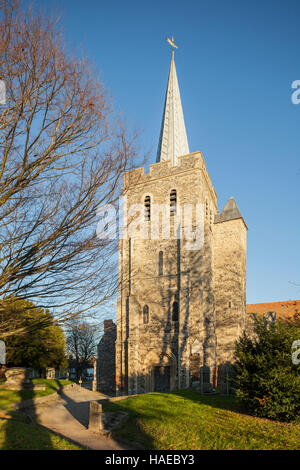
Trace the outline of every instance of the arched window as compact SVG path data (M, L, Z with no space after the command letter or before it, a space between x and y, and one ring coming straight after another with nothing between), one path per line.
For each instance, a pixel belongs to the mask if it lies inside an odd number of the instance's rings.
M151 201L150 196L146 196L144 202L145 213L144 211L145 218L145 221L150 221L151 217Z
M163 251L160 251L159 254L159 261L158 270L159 276L163 275Z
M210 226L212 226L213 220L213 213L211 208L210 213Z
M144 305L143 310L143 323L145 324L149 323L149 309L148 305Z
M172 321L174 321L174 322L178 321L179 313L179 306L177 301L175 301L173 302L172 311Z
M176 215L177 197L177 193L175 189L172 189L170 193L170 216L172 216Z

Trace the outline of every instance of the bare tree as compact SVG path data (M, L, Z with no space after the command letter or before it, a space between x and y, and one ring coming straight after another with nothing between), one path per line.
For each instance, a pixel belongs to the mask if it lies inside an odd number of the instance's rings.
M108 94L90 65L84 58L78 59L67 55L64 48L64 41L55 21L32 9L23 10L17 1L0 0L0 78L5 83L7 100L6 105L0 105L0 313L5 311L5 303L16 296L34 300L35 305L51 308L56 307L56 320L63 321L69 317L70 310L76 314L91 309L111 296L116 286L115 253L117 240L99 240L96 235L97 218L96 211L104 203L115 203L119 195L121 175L131 166L136 154L135 148L136 134L129 136L126 130L113 113ZM22 329L19 324L6 327L6 334L14 333Z
M80 319L72 319L66 323L67 352L74 358L77 378L81 375L83 370L88 364L89 360L96 355L97 343L98 343L99 325L92 324L85 321L81 321Z

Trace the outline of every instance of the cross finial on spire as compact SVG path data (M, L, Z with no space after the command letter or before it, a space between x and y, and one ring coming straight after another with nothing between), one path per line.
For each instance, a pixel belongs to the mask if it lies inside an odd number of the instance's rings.
M166 37L168 43L172 46L172 57L174 57L174 51L175 47L177 50L178 46L174 43L174 39L173 35L171 40L167 35L167 39Z

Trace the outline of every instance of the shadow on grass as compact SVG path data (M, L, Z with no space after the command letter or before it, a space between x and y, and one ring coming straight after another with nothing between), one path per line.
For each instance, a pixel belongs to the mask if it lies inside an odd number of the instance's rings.
M41 449L54 449L51 439L52 435L46 432L41 431L41 427L37 423L36 405L34 399L40 397L51 395L54 393L59 392L66 383L63 381L56 379L46 381L43 379L33 379L33 384L45 384L46 390L37 390L25 388L18 390L11 390L4 388L0 388L0 401L5 412L9 416L14 419L7 419L3 422L0 422L4 436L0 440L0 449ZM26 410L16 410L11 408L12 403L17 404L22 401L27 401L27 405L31 407Z
M113 436L116 440L120 439L132 443L136 442L149 449L177 449L244 450L297 449L297 428L294 426L253 417L243 410L236 397L217 395L200 395L195 390L189 389L162 393L150 393L103 405L105 411L126 411L129 415L127 422L121 427L113 431Z
M10 411L10 415L18 420L17 422L13 419L8 419L4 425L2 430L4 431L4 438L0 444L0 448L3 450L36 450L41 448L49 450L54 448L52 444L50 435L46 433L40 434L38 425L32 424L30 420L16 411ZM35 392L33 389L24 389L15 391L15 392L20 401L27 400L32 400L32 410L31 415L33 422L36 417L34 402Z
M237 397L233 396L227 396L219 394L199 394L196 390L191 388L192 389L181 390L177 390L169 393L175 395L187 400L191 400L195 402L215 408L236 412L244 414L248 414L245 409L239 401Z
M240 414L246 414L237 398L232 396L212 395L202 395L192 389L167 392L143 394L137 396L116 402L104 403L104 411L126 411L129 415L127 421L119 428L114 430L112 434L115 439L130 442L135 442L149 449L155 449L155 442L152 434L159 423L165 422L167 427L169 421L177 422L180 428L180 422L188 420L191 404L198 404L207 407L230 411ZM174 402L175 397L178 399Z

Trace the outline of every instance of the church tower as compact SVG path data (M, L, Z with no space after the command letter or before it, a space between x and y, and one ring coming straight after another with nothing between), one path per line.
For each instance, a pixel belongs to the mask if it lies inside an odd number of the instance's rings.
M234 200L230 199L222 212L218 215L216 191L213 186L201 152L190 153L188 143L174 57L174 40L168 40L172 47L171 61L156 162L150 166L149 174L141 168L125 173L124 180L123 234L119 242L119 290L117 312L116 367L116 394L130 394L186 388L200 381L200 368L204 365L209 372L208 381L216 386L218 365L231 359L234 342L242 331L245 314L246 242L246 226Z

